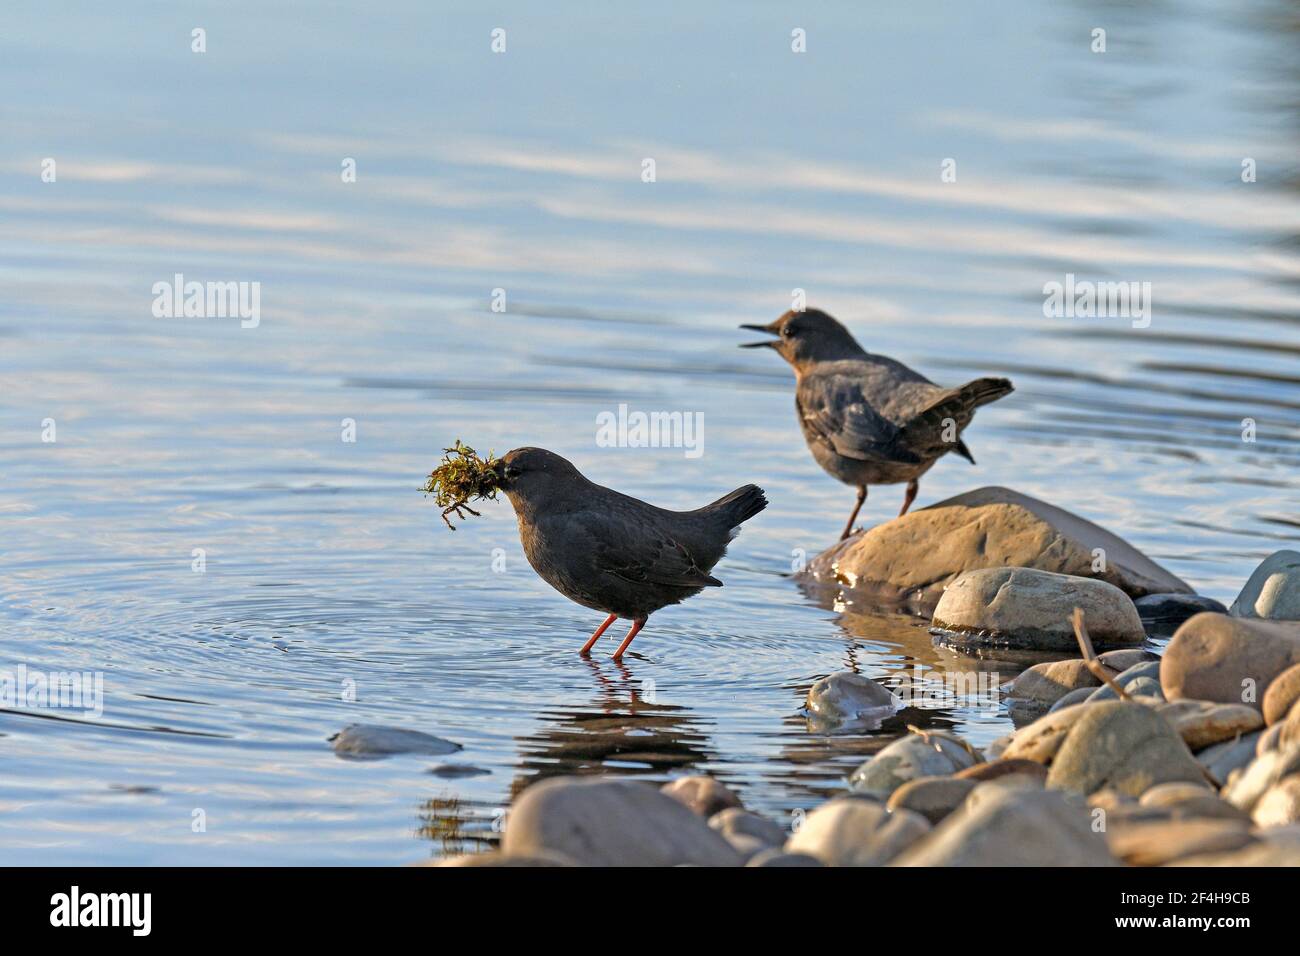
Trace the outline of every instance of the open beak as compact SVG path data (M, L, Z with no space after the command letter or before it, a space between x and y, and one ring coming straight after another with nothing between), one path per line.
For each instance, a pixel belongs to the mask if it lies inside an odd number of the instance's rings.
M774 336L778 334L772 327L764 325L750 324L742 324L738 328L754 331L762 332L766 334ZM780 339L772 339L774 340L740 344L741 348L777 347Z

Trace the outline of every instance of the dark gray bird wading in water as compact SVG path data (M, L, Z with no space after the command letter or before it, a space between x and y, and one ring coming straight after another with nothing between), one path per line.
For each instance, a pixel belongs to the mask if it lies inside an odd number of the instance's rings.
M866 352L843 325L821 310L789 311L770 324L739 326L775 336L772 340L746 344L744 348L771 347L791 364L796 374L796 409L804 437L815 459L830 475L858 489L857 500L840 539L848 537L871 484L908 483L900 516L906 513L917 495L919 478L943 455L953 450L974 464L974 458L960 437L977 408L1013 392L1012 382L1003 378L980 378L956 388L942 388L896 360Z
M616 618L632 620L631 629L612 657L619 660L651 614L665 606L679 603L706 588L723 586L710 573L743 523L768 506L762 489L748 484L697 510L681 512L665 510L591 482L563 457L541 448L526 447L510 451L495 464L501 486L515 509L525 556L540 577L570 600L609 615L580 651L585 656Z

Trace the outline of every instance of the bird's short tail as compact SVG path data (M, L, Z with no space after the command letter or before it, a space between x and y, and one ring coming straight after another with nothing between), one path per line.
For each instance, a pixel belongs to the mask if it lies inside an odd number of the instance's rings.
M756 515L767 507L768 502L762 489L755 485L749 484L740 487L699 510L701 512L717 516L726 528L734 528Z
M1014 391L1011 381L1005 378L987 377L974 380L960 387L959 391L962 400L969 408L973 409L997 400Z

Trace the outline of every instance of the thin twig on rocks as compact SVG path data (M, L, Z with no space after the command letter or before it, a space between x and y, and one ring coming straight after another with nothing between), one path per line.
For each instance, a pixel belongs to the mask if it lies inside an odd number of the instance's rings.
M1083 609L1075 607L1073 611L1073 628L1080 647L1085 665L1093 675L1114 691L1121 700L1130 701L1131 697L1113 679L1103 664L1096 659L1095 651L1085 625Z

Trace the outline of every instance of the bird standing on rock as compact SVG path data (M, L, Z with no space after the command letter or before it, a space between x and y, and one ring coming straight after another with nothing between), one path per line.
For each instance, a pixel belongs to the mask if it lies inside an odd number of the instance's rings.
M631 629L612 657L619 660L651 614L665 606L678 603L708 587L720 587L723 583L709 574L742 524L768 506L762 489L748 484L697 510L682 512L665 510L591 482L563 457L541 448L526 447L510 451L492 466L516 513L525 556L542 579L576 603L609 614L580 651L585 656L617 617L633 621Z
M941 456L953 450L974 464L974 458L960 437L977 408L1013 392L1012 382L1004 378L980 378L957 388L944 389L896 360L864 351L845 327L822 310L789 311L770 324L739 327L775 335L774 340L744 344L743 348L772 347L793 367L796 377L796 409L806 442L818 463L833 477L858 488L857 501L839 540L847 539L871 484L908 483L900 517L906 513L918 493L918 480Z

